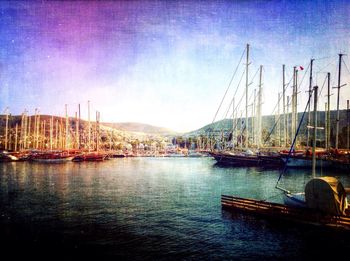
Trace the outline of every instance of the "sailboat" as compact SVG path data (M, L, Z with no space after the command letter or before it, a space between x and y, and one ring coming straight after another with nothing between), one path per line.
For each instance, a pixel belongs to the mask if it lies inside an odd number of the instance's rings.
M245 98L246 102L245 109L245 118L244 122L241 118L241 150L235 150L227 151L223 150L217 151L212 150L209 154L211 156L216 160L218 164L233 166L239 166L254 167L258 166L265 167L281 167L285 164L278 154L274 155L266 153L259 152L259 145L257 151L250 150L248 144L249 144L248 107L248 85L249 87L248 78L248 65L250 64L249 59L249 44L247 44L246 49L246 66L245 71L246 79ZM260 117L258 117L258 136L259 144L261 137L261 98L262 76L262 72L263 68L260 65L260 77L258 95L258 113ZM233 114L234 121L237 123L233 124L232 133L232 137L234 136L234 132L238 125L236 120ZM245 147L243 150L243 143L245 143Z
M316 225L346 230L350 230L350 209L347 202L346 194L350 189L345 189L340 181L333 177L316 177L316 157L315 153L316 141L316 121L317 99L317 86L315 86L313 91L315 96L314 113L313 146L313 159L312 170L313 178L306 184L304 192L298 193L292 193L277 184L282 176L282 171L275 187L283 191L285 200L284 204L269 202L262 200L257 200L225 195L221 196L222 208L229 209L238 210L249 213L256 214L266 217L282 219L289 222L293 222ZM291 148L293 148L295 137L294 140ZM310 101L311 92L308 100ZM299 127L296 133L298 135ZM301 120L304 118L304 113Z
M333 177L316 177L316 152L317 108L317 96L318 88L316 85L313 90L314 100L314 118L313 135L312 158L312 179L306 184L304 192L294 193L278 186L281 175L275 187L285 192L283 193L285 205L294 207L309 208L316 209L331 214L340 215L344 215L346 210L348 207L346 195L346 191L340 181Z

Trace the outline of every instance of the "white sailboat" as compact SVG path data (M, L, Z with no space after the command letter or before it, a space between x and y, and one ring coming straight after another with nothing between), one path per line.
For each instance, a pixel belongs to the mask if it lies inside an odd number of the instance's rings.
M316 85L313 90L314 98L314 118L313 135L312 158L312 179L306 184L304 192L293 193L283 188L279 187L277 181L276 187L284 192L284 203L288 206L316 209L329 214L340 215L345 215L346 208L348 207L346 195L346 191L340 181L333 177L316 177L316 155L315 151L316 145L317 102L317 94L318 88Z

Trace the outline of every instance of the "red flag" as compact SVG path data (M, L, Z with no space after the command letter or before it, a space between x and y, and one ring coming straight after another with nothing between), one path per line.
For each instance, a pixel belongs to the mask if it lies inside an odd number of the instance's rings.
M300 70L304 70L305 69L301 66L299 66Z

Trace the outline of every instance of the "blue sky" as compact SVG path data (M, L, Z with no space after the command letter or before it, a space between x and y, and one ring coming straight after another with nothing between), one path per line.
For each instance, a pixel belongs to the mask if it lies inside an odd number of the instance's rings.
M102 121L126 122L130 121L147 123L180 131L187 131L199 128L211 122L247 42L251 47L250 79L262 63L264 67L263 114L270 114L275 106L282 79L282 64L286 64L288 82L291 77L293 66L301 65L306 69L311 58L315 58L314 84L322 85L327 71L332 72L332 85L336 85L337 59L338 52L349 53L350 35L350 4L345 1L122 1L108 1L8 2L0 1L0 111L9 107L12 114L19 114L26 109L32 114L37 107L42 113L64 115L64 105L68 104L69 115L73 116L80 102L82 109L82 116L87 119L87 101L91 100L92 110L100 110ZM342 83L349 83L349 56L344 57ZM308 74L301 85L299 111L306 100L305 91L308 87ZM350 86L341 89L341 107L345 108ZM238 81L236 77L227 95L232 97ZM224 115L230 99L226 99L218 118ZM257 76L250 86L250 92L257 87ZM244 89L242 84L238 91L236 99L240 98ZM336 94L331 101L334 107ZM243 69L243 64L239 69L239 75ZM304 75L301 71L299 82Z

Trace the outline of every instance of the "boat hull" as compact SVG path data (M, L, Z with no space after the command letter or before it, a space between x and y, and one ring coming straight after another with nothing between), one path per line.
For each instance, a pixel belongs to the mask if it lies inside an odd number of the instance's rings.
M72 155L71 157L57 158L50 159L42 158L33 158L32 161L43 163L60 163L72 161L73 157L74 158Z
M248 167L274 167L278 168L283 166L285 164L279 156L256 155L238 155L226 153L210 153L210 156L214 157L218 164L229 165L227 166Z
M282 158L285 163L287 163L287 167L296 168L311 168L312 166L312 158L296 157L289 157L287 162L287 157L284 157ZM332 162L328 160L322 159L317 159L316 162L316 167L319 168L328 168L332 166Z

